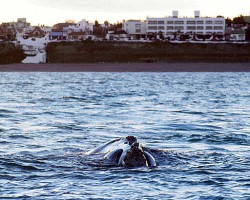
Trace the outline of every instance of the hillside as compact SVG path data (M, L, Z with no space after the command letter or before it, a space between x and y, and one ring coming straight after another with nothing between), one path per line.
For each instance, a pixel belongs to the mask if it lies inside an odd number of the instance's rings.
M16 46L12 43L7 42L4 42L0 43L0 64L20 63L25 57L25 56L22 49L16 48Z
M236 44L230 43L204 44L184 43L178 44L174 43L158 42L147 43L137 42L110 42L102 41L104 42L86 41L80 42L63 42L49 43L47 48L48 62L51 63L79 63L114 62L124 63L125 62L250 62L250 44Z

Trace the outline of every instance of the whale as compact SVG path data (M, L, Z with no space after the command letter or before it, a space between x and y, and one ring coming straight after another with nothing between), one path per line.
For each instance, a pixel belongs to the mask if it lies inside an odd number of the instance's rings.
M141 167L145 166L150 167L156 167L157 165L156 161L152 154L138 142L136 137L132 136L126 136L128 137L115 139L114 140L107 142L93 149L86 153L86 155L103 155L104 164L105 163L111 163L117 165L115 166L128 167Z

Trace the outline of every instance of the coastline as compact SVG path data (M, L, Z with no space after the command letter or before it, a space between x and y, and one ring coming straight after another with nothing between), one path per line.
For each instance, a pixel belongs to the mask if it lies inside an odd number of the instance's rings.
M12 64L0 65L0 72L250 72L250 63L188 63L174 63L169 63L85 63L73 64L71 63L67 64L63 63L63 64L57 63L59 64L47 64L49 63L43 64Z

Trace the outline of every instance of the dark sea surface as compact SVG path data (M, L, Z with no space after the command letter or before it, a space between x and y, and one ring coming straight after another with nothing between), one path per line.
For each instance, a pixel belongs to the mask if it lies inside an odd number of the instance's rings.
M250 73L0 73L0 199L181 199L198 199L202 200L219 199L250 199ZM157 158L158 166L154 168L143 167L137 168L110 167L94 164L83 153L111 139L133 135L146 147L164 150L164 154Z

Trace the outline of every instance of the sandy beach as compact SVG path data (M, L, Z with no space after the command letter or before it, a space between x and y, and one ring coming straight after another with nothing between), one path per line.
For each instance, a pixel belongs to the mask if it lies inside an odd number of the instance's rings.
M0 72L250 72L250 63L90 63L84 63L82 64L16 64L0 65Z

